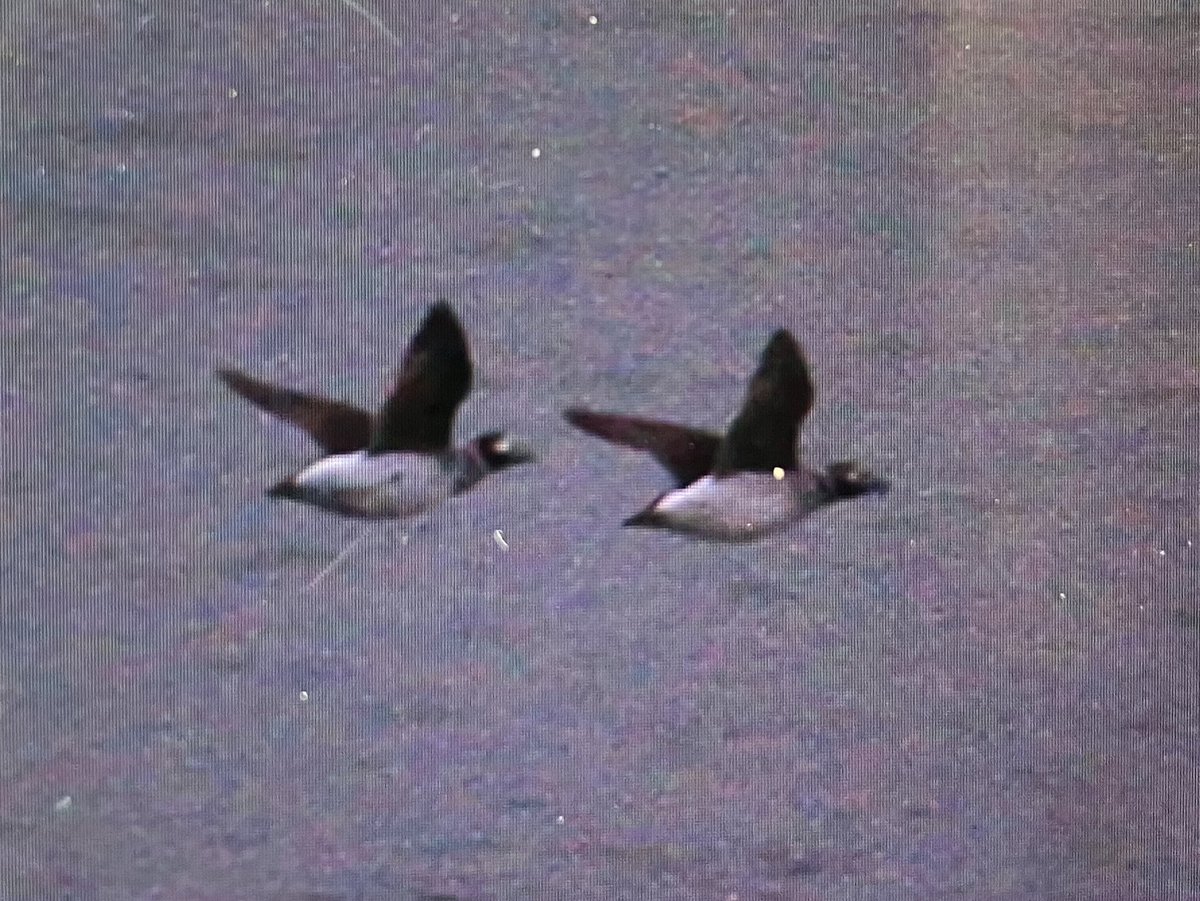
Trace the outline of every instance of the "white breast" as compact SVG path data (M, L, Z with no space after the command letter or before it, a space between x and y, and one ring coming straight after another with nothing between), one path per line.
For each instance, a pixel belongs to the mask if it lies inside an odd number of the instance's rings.
M676 529L725 540L745 540L775 531L800 518L812 505L806 503L808 485L803 473L787 473L782 480L769 473L744 473L719 479L707 475L689 486L669 493L659 500L654 509Z
M422 454L386 454L372 455L361 451L322 458L295 476L296 488L306 502L353 516L390 518L410 516L430 508L453 494L454 478L450 465L440 457Z

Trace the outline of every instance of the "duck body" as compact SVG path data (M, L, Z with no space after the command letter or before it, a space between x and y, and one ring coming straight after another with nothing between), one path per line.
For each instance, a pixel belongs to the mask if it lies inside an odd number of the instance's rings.
M800 428L813 403L814 391L808 367L797 342L788 331L776 330L763 352L740 411L723 435L682 425L621 414L570 408L563 415L575 426L607 441L649 452L675 477L676 487L658 496L646 508L623 522L628 526L666 529L711 540L744 542L770 535L832 503L871 493L885 493L890 485L857 463L842 460L822 470L801 465L797 448Z
M690 485L662 494L644 510L625 521L623 525L664 528L698 537L731 542L750 541L780 531L829 502L822 478L808 471L784 472L778 477L771 473L744 473L725 478L706 475Z
M359 451L322 458L270 489L269 495L305 503L346 516L370 519L402 518L412 516L431 508L455 494L455 454L440 456L401 453L373 455Z
M455 448L449 443L455 412L470 390L472 370L465 334L449 306L442 302L432 307L411 342L391 394L376 415L342 402L305 394L259 381L235 370L219 370L218 375L231 389L262 409L305 430L325 450L325 455L267 490L269 496L303 503L346 516L373 519L401 518L416 515L472 487L488 474L533 459L528 451L508 441L503 433L491 431Z
M469 489L493 471L493 464L498 456L516 454L515 450L498 448L503 440L495 436L484 436L464 446L438 454L414 453L388 453L376 454L360 451L323 457L267 491L270 496L299 501L346 516L369 519L405 518L419 514Z

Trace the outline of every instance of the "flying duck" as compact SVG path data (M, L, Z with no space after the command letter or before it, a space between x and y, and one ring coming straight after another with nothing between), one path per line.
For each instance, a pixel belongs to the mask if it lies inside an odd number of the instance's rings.
M231 369L218 370L218 377L231 389L264 410L306 431L325 452L324 456L267 490L269 496L305 503L346 516L376 519L410 517L470 488L488 474L532 459L531 453L509 441L502 432L488 432L457 448L450 445L454 415L471 388L472 366L464 332L452 309L445 302L432 306L410 344L391 393L376 416L349 404L273 386Z
M565 418L578 428L608 441L650 452L675 478L677 487L658 496L645 509L624 521L623 525L666 529L722 541L749 541L777 531L827 505L866 494L887 492L889 485L856 462L842 461L831 464L824 471L800 466L797 445L800 426L813 404L814 390L805 359L793 335L782 329L775 332L764 349L740 411L723 437L707 431L637 417L572 408L565 411Z

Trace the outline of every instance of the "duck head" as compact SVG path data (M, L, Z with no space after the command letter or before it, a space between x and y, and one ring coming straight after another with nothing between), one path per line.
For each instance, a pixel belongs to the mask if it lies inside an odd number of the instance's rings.
M838 461L828 466L825 476L826 485L832 501L849 499L868 494L884 494L890 489L890 482L877 476L855 461Z

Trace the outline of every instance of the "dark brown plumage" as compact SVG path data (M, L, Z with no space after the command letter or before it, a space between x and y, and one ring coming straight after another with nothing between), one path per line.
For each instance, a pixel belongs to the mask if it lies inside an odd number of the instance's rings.
M399 452L437 453L449 448L456 411L470 390L473 372L466 340L460 324L449 305L440 302L431 308L410 344L392 390L377 416L353 405L272 385L232 369L221 369L216 373L227 386L260 408L305 430L329 455L365 450L372 454Z

